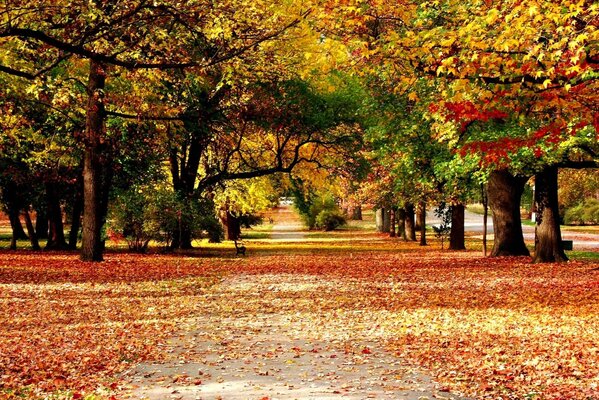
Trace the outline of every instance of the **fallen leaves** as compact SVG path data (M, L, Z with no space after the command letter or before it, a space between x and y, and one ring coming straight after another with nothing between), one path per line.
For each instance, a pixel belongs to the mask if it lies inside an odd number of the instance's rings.
M164 343L198 315L208 312L248 325L254 313L278 314L303 337L324 340L374 340L383 342L400 359L405 359L431 369L444 388L483 398L524 398L537 392L542 399L577 398L596 398L599 382L599 293L596 289L599 276L596 264L571 262L566 265L530 265L527 259L480 259L478 254L396 249L383 243L384 251L355 251L350 255L333 248L310 253L258 254L242 259L184 257L153 255L108 254L106 263L94 265L79 262L76 255L55 253L41 257L27 253L0 253L0 393L35 397L50 393L88 394L104 386L107 398L116 387L114 377L137 362L165 358ZM251 276L245 288L243 280L224 297L213 297L210 290L224 275ZM320 348L295 347L288 350L291 363L298 357L319 356ZM377 357L368 346L345 350L361 357ZM240 352L223 331L222 352ZM201 386L201 379L174 375L175 382Z

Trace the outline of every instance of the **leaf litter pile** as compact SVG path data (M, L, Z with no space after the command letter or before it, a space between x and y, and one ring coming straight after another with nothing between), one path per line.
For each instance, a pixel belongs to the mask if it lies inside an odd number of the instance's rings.
M143 361L165 359L164 343L193 326L193 320L208 313L228 318L269 313L290 323L309 340L347 339L380 341L394 356L428 369L446 390L478 398L501 399L599 399L599 271L597 263L575 262L564 264L531 265L528 258L482 259L477 252L447 252L388 242L386 251L344 252L333 246L319 250L278 253L256 251L246 258L216 258L151 255L107 254L106 261L98 265L83 263L73 254L0 253L0 397L42 397L49 394L67 398L80 398L93 392L98 398L117 398L121 388L120 373ZM210 296L225 278L237 276L254 277L257 283L249 295Z

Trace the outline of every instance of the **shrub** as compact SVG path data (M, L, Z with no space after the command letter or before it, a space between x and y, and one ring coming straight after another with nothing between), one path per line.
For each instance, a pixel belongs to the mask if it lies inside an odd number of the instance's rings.
M211 201L186 198L182 199L169 189L144 186L135 186L120 194L111 206L109 227L112 232L121 232L127 242L130 249L134 251L145 252L151 240L155 240L170 246L181 225L189 228L194 238L202 237L205 232L211 241L220 241L223 235L222 228L215 215L214 206Z
M326 231L330 231L335 229L341 226L346 224L346 220L344 216L338 210L332 209L325 209L320 212L316 217L314 226L319 229L322 229Z
M599 224L599 200L592 198L586 199L580 203L566 209L564 213L564 223L568 225L588 225Z

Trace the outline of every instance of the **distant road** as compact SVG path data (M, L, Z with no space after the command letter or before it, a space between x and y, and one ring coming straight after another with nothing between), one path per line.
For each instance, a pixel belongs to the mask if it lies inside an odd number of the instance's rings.
M599 250L599 234L575 232L576 231L569 231L567 227L562 227L562 240L573 240L574 250ZM465 231L468 233L478 233L482 234L483 230L483 216L479 214L473 213L465 210ZM525 242L534 243L534 226L522 225ZM427 225L438 225L441 221L435 216L433 211L427 211ZM493 226L492 217L489 216L487 225L489 238L492 238L493 232Z

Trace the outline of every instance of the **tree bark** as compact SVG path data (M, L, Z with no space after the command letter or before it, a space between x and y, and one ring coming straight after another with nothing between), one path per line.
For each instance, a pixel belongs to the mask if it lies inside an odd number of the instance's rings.
M23 210L23 214L25 221L32 249L36 251L41 250L37 236L28 210Z
M451 206L451 226L450 237L449 250L465 250L465 245L464 218L464 204L458 203Z
M481 190L483 209L483 237L482 241L483 249L483 256L486 257L487 255L487 234L488 212L488 196L484 184L481 184Z
M8 215L12 231L12 236L17 240L24 240L28 238L28 237L24 230L19 217L19 209L12 205L8 211Z
M552 166L544 169L535 175L535 204L537 212L536 216L535 237L535 251L533 263L557 262L566 262L568 259L562 247L562 240L559 220L558 197L558 167Z
M418 207L418 219L417 217L420 233L420 246L425 246L427 245L426 236L426 204L423 200L422 202L419 202Z
M390 211L388 208L384 208L383 211L383 232L386 233L390 233L391 225L390 215Z
M362 206L359 204L352 209L352 213L351 218L353 220L361 220L363 219L362 214Z
M105 139L105 110L103 101L106 76L105 67L100 62L90 61L90 70L87 89L88 95L88 100L86 112L85 142L83 176L84 188L84 202L81 259L85 261L102 261L104 248L101 233L103 223L102 210L102 143Z
M494 243L491 256L513 256L530 255L524 241L520 213L520 201L527 178L512 175L508 170L497 170L490 174L488 185L488 201L493 214L494 236Z
M396 219L395 208L391 208L390 211L390 229L389 236L392 237L396 237Z
M60 200L56 192L55 183L46 183L46 194L47 212L49 223L49 236L45 248L47 250L61 250L67 248L64 233L64 228L62 218L62 212L60 204Z
M377 208L375 212L375 222L377 231L382 233L384 230L383 225L384 227L384 209L382 208Z
M69 234L68 248L72 249L76 249L77 245L79 232L81 225L81 215L83 211L83 194L81 185L77 185L77 189L75 197L72 211L71 222L71 226Z
M44 209L44 207L39 207L36 211L36 217L35 228L38 239L48 239L48 218Z
M239 220L240 219L231 213L232 212L227 211L226 216L226 236L228 240L239 240L241 234L241 230Z
M404 217L405 225L405 231L407 240L412 241L416 241L415 218L415 214L414 205L408 202L405 206L405 219Z
M396 210L397 228L397 235L403 239L403 240L407 240L406 231L406 227L405 223L406 215L405 210L404 208L400 208Z

